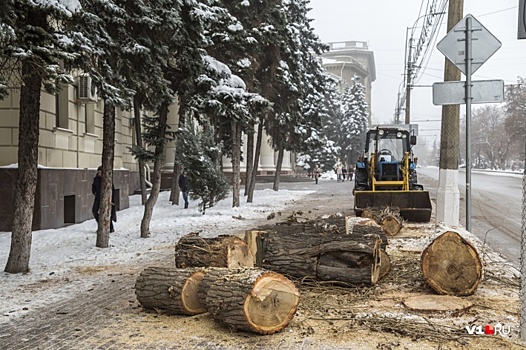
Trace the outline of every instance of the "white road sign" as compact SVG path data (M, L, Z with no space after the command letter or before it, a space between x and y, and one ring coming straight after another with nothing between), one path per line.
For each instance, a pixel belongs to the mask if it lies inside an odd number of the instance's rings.
M434 83L432 87L433 91L433 105L444 105L465 104L465 81L450 81L446 82ZM472 99L471 103L499 103L504 101L504 80L481 80L479 81L472 81L472 86L471 93Z
M466 18L472 17L472 74L501 47L502 43L477 20L469 13L452 29L448 33L437 45L438 50L444 54L462 73L466 74L466 65L465 61L466 57Z

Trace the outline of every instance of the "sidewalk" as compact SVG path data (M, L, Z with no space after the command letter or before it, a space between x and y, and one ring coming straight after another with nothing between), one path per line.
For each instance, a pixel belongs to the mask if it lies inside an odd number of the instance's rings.
M31 283L17 285L17 278L25 281L24 275L10 275L3 272L2 285L14 284L13 289L1 288L3 298L16 300L3 313L0 323L0 341L2 349L144 349L180 349L180 344L163 344L157 341L155 335L149 336L142 333L139 322L130 326L129 320L156 317L143 311L136 300L134 287L137 276L147 266L173 264L173 251L175 240L145 252L137 254L137 259L131 259L124 263L93 265L88 261L68 271L63 271L51 266L48 273L42 273L40 278ZM287 203L288 196L284 197L284 202L277 199L262 208L255 208L256 218L241 224L225 209L225 214L211 210L197 220L213 216L230 219L225 222L219 222L213 230L226 234L241 234L247 229L253 228L260 224L268 224L267 215L278 210L284 213L289 211L311 209L312 216L352 209L351 183L319 183L302 181L297 183L289 182L280 184L281 192L296 191L302 194ZM205 339L195 339L195 344L186 342L185 347L223 349L222 345L212 345ZM327 207L328 202L323 198L336 196L342 197L335 207ZM112 254L111 250L119 249L118 243L113 243L114 249L108 247L108 253L93 247L93 254ZM94 227L93 223L83 223L72 229L83 232L88 224ZM271 183L257 185L257 191L273 187ZM27 307L15 304L19 302L15 296L23 295L22 303L29 303ZM95 233L89 232L90 245L95 243ZM152 220L152 235L156 235L160 229L155 226ZM244 196L241 200L241 209L248 206ZM116 223L117 235L124 224ZM118 220L127 220L124 210ZM39 241L44 233L38 232L35 240ZM186 232L181 230L177 236L191 232L188 227ZM183 209L172 207L176 215ZM305 197L306 191L319 190ZM99 257L92 256L88 260L99 261ZM110 236L110 243L115 242L114 236ZM253 202L258 203L257 192ZM5 242L7 233L2 233ZM38 248L34 241L33 250ZM78 243L71 241L71 247ZM208 233L203 229L203 236ZM247 215L241 210L241 215Z

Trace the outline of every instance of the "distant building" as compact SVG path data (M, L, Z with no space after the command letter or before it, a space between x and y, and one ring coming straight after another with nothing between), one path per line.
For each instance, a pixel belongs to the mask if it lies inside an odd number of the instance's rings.
M371 96L372 84L376 79L376 74L374 57L374 53L368 49L367 42L359 41L347 41L343 42L329 42L330 50L322 55L323 63L324 68L332 75L341 80L340 87L342 91L346 85L351 86L353 77L358 76L365 88L367 101L369 106L369 124L371 124Z

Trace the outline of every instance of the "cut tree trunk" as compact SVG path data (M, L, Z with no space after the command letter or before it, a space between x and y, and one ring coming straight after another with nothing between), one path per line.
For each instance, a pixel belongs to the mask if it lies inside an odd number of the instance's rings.
M482 263L476 248L458 233L453 231L445 231L432 241L424 250L421 257L421 268L427 284L438 293L457 296L463 296L470 295L475 291L482 279Z
M391 268L391 263L389 255L384 251L386 250L381 249L380 252L380 265L379 280L387 275Z
M261 334L272 334L280 331L289 324L297 309L299 302L299 292L294 283L278 273L257 269L248 269L243 272L238 271L233 274L223 276L211 285L207 293L206 303L211 316L216 320L224 323L232 329L249 331Z
M393 206L389 206L385 207L370 207L363 210L361 217L364 218L368 218L374 220L377 224L381 226L385 233L390 236L396 235L402 229L403 225L403 219L400 213L400 208Z
M206 312L206 310L199 301L198 294L198 287L205 274L203 270L194 268L186 269L180 269L172 267L148 267L141 273L137 279L135 287L135 293L140 304L146 309L159 309L171 314L175 314L194 315Z
M381 239L381 249L386 250L388 243L387 237L381 226L376 223L373 219L357 217L345 217L345 232L350 235L358 236L374 234L378 235Z
M265 227L268 231L257 235L256 243L258 251L256 261L261 261L261 267L275 271L286 275L304 279L306 278L324 281L330 281L336 284L351 285L374 285L378 279L380 264L380 248L381 240L378 235L361 228L351 234L345 234L345 218L332 218L327 220L318 220L286 225L280 225ZM370 227L372 232L382 230L378 227L361 225L365 227Z
M182 268L187 267L227 267L231 268L242 267L254 267L254 262L249 247L244 240L236 236L222 235L212 238L204 238L199 236L199 233L190 233L180 238L175 247L175 259L176 267Z

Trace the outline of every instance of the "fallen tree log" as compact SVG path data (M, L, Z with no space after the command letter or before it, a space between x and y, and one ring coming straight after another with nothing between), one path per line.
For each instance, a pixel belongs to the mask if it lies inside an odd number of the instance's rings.
M421 269L426 281L428 285L438 293L456 296L463 296L470 295L476 290L482 279L483 270L483 266L478 253L475 247L457 232L447 230L436 237L423 251L421 257Z
M385 207L370 207L363 210L361 217L364 218L368 218L374 220L377 224L381 226L386 235L391 236L395 235L400 232L403 226L403 219L400 213L400 208L393 206L389 206Z
M381 249L386 250L388 244L388 240L386 235L381 226L376 223L373 219L358 217L345 217L345 232L351 235L360 236L374 234L378 235L381 239Z
M280 331L290 323L297 309L299 302L299 292L292 281L275 272L258 269L247 269L243 271L239 270L232 274L228 274L218 278L216 282L211 285L207 293L206 302L208 310L213 319L221 322L235 330L249 331L261 334L272 334Z
M135 286L135 292L138 302L146 309L157 309L162 310L170 314L175 314L194 315L206 312L206 310L199 301L198 296L198 287L202 279L205 274L203 270L197 269L180 269L172 267L148 267L141 272L137 279Z
M182 268L189 267L227 267L231 268L242 267L254 267L254 262L249 247L245 241L237 236L223 235L211 238L204 238L199 236L199 233L194 232L186 235L180 238L175 247L175 261L176 267Z
M378 281L380 262L380 248L381 240L377 234L373 234L366 230L358 230L351 234L345 234L346 223L344 218L328 220L318 220L288 225L265 227L268 231L264 232L259 231L256 238L259 257L256 261L261 261L261 267L275 271L285 275L300 278L308 278L323 281L330 281L337 284L349 285L373 285ZM381 230L378 226L376 230Z

